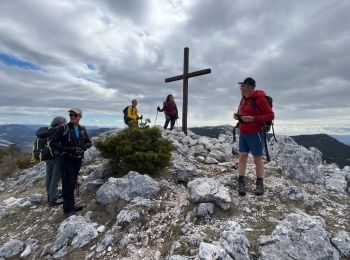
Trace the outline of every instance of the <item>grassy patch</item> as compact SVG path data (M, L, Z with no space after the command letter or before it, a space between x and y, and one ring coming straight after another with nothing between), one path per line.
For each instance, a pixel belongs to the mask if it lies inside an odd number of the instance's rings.
M260 236L265 235L271 235L271 234L276 227L276 223L264 220L258 220L258 221L250 223L250 227L254 230L250 231L246 231L245 234L250 243L250 250L248 250L257 254L258 250L258 240Z

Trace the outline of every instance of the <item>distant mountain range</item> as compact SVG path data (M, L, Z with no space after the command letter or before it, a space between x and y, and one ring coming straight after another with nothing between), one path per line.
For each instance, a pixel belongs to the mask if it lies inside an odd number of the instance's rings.
M302 145L307 148L311 147L315 147L320 150L323 154L323 159L328 163L335 163L341 168L347 165L350 165L350 146L346 145L335 138L325 134L317 134L313 135L305 135L291 136L299 145Z
M307 148L311 146L315 147L323 153L323 159L329 163L336 163L339 167L343 167L346 165L350 165L350 146L345 144L350 144L350 136L343 135L333 136L334 137L324 134L317 134L313 135L304 135L292 136L293 139L299 144ZM6 125L0 125L0 149L8 147L9 144L15 144L22 150L27 152L31 151L33 142L34 142L36 129L44 125L29 125L10 124ZM216 126L196 127L188 128L196 134L216 138L222 133L232 132L232 126L228 125L224 125L220 126ZM90 137L98 136L99 134L112 129L110 128L101 128L93 126L87 126L88 133Z
M33 143L35 139L35 133L39 127L42 127L46 125L29 125L11 124L6 125L0 125L0 149L8 147L10 144L14 144L18 147L23 151L27 152L31 151ZM87 130L90 137L98 136L99 134L112 129L110 128L101 128L93 126L87 126Z

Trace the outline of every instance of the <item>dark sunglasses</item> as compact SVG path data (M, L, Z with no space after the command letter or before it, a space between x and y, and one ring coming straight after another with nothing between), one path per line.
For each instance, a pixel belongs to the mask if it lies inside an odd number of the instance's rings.
M79 117L79 115L77 114L69 114L70 117Z

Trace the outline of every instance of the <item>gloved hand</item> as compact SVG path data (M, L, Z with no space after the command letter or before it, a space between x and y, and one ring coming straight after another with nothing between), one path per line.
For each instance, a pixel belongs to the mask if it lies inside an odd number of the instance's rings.
M142 114L139 118L140 119L142 120L143 118Z
M158 111L160 111L160 107L158 105L157 110Z

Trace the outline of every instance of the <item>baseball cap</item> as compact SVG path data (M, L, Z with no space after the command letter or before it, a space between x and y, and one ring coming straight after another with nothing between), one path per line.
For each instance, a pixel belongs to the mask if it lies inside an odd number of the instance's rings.
M238 82L238 84L244 84L254 87L256 86L256 83L254 79L250 77L246 78L243 82Z
M72 109L68 110L68 112L73 112L81 116L82 116L82 112L81 109L77 108L70 108Z

